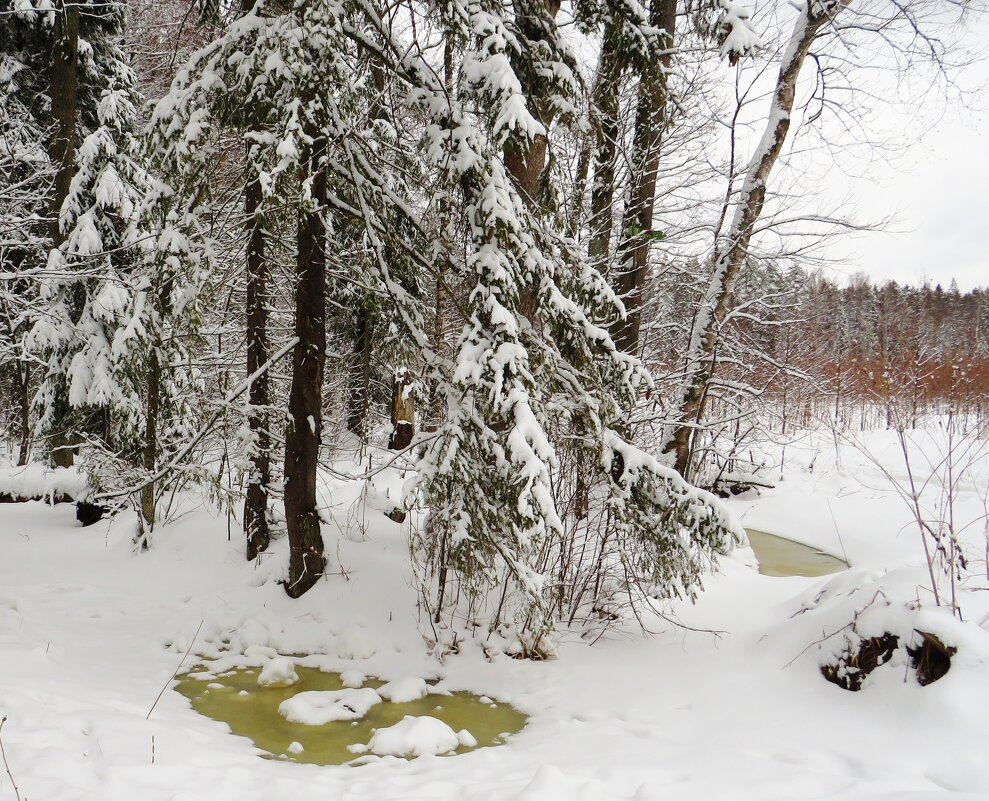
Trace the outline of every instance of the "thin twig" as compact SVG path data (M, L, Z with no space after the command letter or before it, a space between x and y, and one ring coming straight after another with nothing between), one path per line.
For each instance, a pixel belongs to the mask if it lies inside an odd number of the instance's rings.
M17 801L21 801L21 797L17 785L15 781L8 762L6 756L3 746L2 737L0 737L0 755L3 759L4 765L14 791ZM7 718L5 715L0 721L0 732L2 732L3 725L7 722Z
M191 641L182 658L170 677L163 686L146 716L146 720L149 719L155 707L169 685L178 673L192 649L194 643L203 626L204 620L201 620L199 625Z

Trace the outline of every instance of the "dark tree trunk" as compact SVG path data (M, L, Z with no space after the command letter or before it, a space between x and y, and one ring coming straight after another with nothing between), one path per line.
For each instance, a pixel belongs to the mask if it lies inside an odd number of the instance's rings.
M249 391L250 410L248 420L254 448L249 461L249 475L243 515L246 540L246 556L249 561L268 548L270 537L267 514L269 495L271 450L269 409L270 403L268 372L264 372L252 381ZM245 208L248 217L249 235L246 264L247 270L247 374L252 375L266 363L269 357L267 326L268 322L268 271L266 259L263 220L259 212L262 200L261 184L257 179L252 179L246 187Z
M143 450L142 459L148 482L141 490L141 514L145 525L150 531L154 527L156 516L156 482L148 480L154 474L157 458L157 429L160 399L160 378L161 368L156 354L152 353L149 359L147 375L146 417L145 440Z
M620 21L607 24L604 34L598 72L593 92L593 110L596 117L594 175L591 193L591 238L588 249L590 258L601 263L608 257L612 237L615 177L615 168L620 127L618 101L623 62L619 49Z
M326 178L322 160L326 144L314 126L307 125L313 143L307 150L301 176L304 181L312 180L312 207L300 209L297 236L296 335L299 341L293 353L293 372L289 403L289 420L286 438L284 503L290 551L289 575L284 588L290 597L299 597L315 585L324 573L325 565L319 515L316 503L316 482L321 430L321 405L326 343L325 320L325 228L322 208L326 193Z
M49 146L49 154L57 170L55 180L51 214L51 235L53 246L57 248L66 240L59 223L62 205L68 196L72 179L75 173L76 122L78 105L79 6L63 0L57 4L55 16L54 45L51 55L51 93L52 115L55 123Z
M347 428L363 442L367 439L371 406L372 351L374 346L374 319L369 309L372 298L365 294L356 299L357 308L353 309L353 321L349 327L352 344L351 360L348 369ZM375 91L370 110L371 118L385 122L389 122L389 111L385 103L386 83L386 72L379 58L368 51L369 72Z
M56 4L54 19L54 46L51 53L50 91L54 126L48 149L51 160L57 168L52 199L50 236L53 249L59 247L66 241L60 225L61 209L69 193L75 167L76 124L78 101L79 6L63 0ZM71 432L61 429L50 436L53 463L60 467L72 467L74 459L74 439Z
M512 143L505 148L504 161L506 169L526 205L536 213L543 213L541 185L546 167L549 144L548 134L535 135L525 150ZM560 8L560 0L525 0L517 4L521 35L533 42L545 41L545 30L555 27L555 18ZM532 86L523 86L531 113L543 126L546 131L550 130L554 115L548 103L548 98L540 97ZM519 310L534 328L538 328L537 314L538 302L536 288L527 286L520 291Z
M452 265L446 259L436 262L436 271L434 279L434 301L433 330L432 335L434 352L439 359L445 356L446 309L447 297L446 277L454 273ZM430 395L428 408L423 425L425 431L436 431L440 425L445 412L443 398L437 381L432 380L429 389ZM454 99L455 93L454 50L455 44L453 33L448 31L445 36L443 60L444 87L449 97ZM446 195L441 198L441 218L447 219L451 207L450 196Z
M18 385L17 389L20 409L20 439L18 459L18 466L27 465L29 459L31 438L30 415L31 400L30 391L30 365L27 360L16 362L16 373Z
M371 373L372 323L367 308L360 307L355 309L351 333L353 346L349 370L349 383L347 417L347 428L364 442L367 435L371 388Z
M664 55L647 65L642 73L638 91L638 104L634 130L631 198L624 215L619 269L612 283L616 293L624 300L627 316L617 324L613 332L617 345L627 353L636 353L640 348L640 339L643 293L648 266L649 245L655 235L652 229L661 141L668 118L667 74L671 65L677 5L676 0L653 0L650 9L650 22L666 33L667 48Z

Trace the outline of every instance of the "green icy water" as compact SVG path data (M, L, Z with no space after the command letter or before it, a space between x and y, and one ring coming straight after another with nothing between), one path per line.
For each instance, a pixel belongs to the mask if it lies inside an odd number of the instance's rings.
M759 572L764 575L780 577L785 576L797 576L814 577L832 574L846 569L850 566L842 559L822 552L814 548L783 538L752 529L746 529L749 541L759 563Z
M455 731L468 730L478 742L478 747L502 744L505 736L521 731L526 722L526 716L509 705L502 703L482 703L479 697L462 691L449 696L429 695L422 699L405 703L382 702L371 707L363 719L356 721L336 721L318 726L290 722L278 713L278 704L301 691L344 689L339 674L296 666L300 681L289 688L267 688L257 686L258 668L241 669L210 679L195 678L195 672L180 676L175 689L189 699L197 712L227 724L233 733L248 737L270 757L311 764L326 765L344 764L363 755L347 750L348 745L368 743L375 729L390 726L402 720L406 715L435 717L445 722ZM384 682L368 677L363 687L379 688ZM305 747L300 753L290 753L287 748L294 741ZM456 754L473 749L461 746Z

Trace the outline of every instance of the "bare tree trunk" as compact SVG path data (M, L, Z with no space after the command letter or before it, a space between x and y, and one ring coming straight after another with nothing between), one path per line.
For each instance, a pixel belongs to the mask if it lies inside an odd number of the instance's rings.
M514 145L507 146L504 153L505 166L526 205L535 212L541 212L540 186L547 164L549 144L548 134L554 115L545 98L540 97L529 87L523 87L531 114L543 125L546 134L536 134L525 151ZM560 7L560 0L516 0L519 6L517 10L523 35L531 41L545 41L545 30L555 27L555 19ZM536 329L538 300L535 288L527 286L520 292L519 311Z
M590 168L593 146L593 138L585 134L578 158L572 202L568 222L568 231L571 237L577 237L582 222L583 208Z
M591 192L591 237L588 248L589 257L600 263L607 259L610 251L613 225L615 171L620 131L619 110L619 92L624 60L619 51L620 21L610 21L604 32L600 60L592 98L593 112L596 116L594 174Z
M251 561L267 548L270 540L267 514L271 474L270 399L268 373L264 372L252 381L249 391L249 405L248 423L252 438L253 447L249 460L249 474L244 507L243 521L246 538L246 558ZM267 326L268 322L268 270L265 251L265 237L262 218L259 212L262 200L262 189L259 181L254 177L246 186L245 209L248 217L249 237L246 262L247 274L246 304L247 320L247 374L252 375L267 362L269 355Z
M705 391L715 366L714 354L721 322L725 314L735 279L747 255L752 234L764 207L767 183L787 136L799 72L821 27L851 0L837 2L821 4L825 9L804 11L796 24L781 65L766 129L746 174L731 227L723 243L716 246L713 261L713 275L695 319L688 348L684 375L678 395L675 420L664 433L663 452L675 454L674 468L686 478L689 471L692 422L702 419Z
M611 284L626 305L626 318L618 322L613 332L618 347L631 354L639 351L643 294L648 267L649 244L655 236L652 230L657 178L662 138L668 121L668 73L672 63L677 0L652 0L650 8L650 22L665 33L667 46L662 55L643 69L640 80L634 133L632 167L633 171L630 201L623 218L620 265Z
M160 400L160 380L161 368L156 353L152 352L148 362L147 381L145 439L142 457L143 467L148 477L154 476L157 458L157 430ZM152 531L156 520L156 482L150 481L141 490L141 513L145 526Z
M53 248L58 248L66 241L60 225L62 206L68 196L75 171L76 122L78 107L78 64L80 12L77 4L62 0L56 4L54 19L54 46L52 50L50 87L52 116L55 122L49 146L49 155L57 169L52 202L50 235ZM53 463L60 467L71 467L74 460L74 444L71 432L61 429L52 434L50 439Z
M293 372L289 403L289 422L286 436L284 504L290 551L289 575L284 588L290 597L299 597L315 585L326 569L316 496L316 481L322 420L321 407L326 344L325 317L325 225L323 219L323 204L326 193L326 178L322 160L326 144L315 127L308 123L306 132L314 143L307 148L301 179L312 184L312 207L299 210L297 237L297 273L295 327L299 342L293 353Z
M31 400L30 391L30 363L26 360L17 362L15 371L18 384L17 388L20 410L20 440L18 458L18 466L27 465L29 459L31 438L30 415Z
M402 368L396 371L394 376L391 417L392 431L389 441L389 448L393 450L403 450L410 445L415 435L415 422L414 401L411 395L412 376L407 369Z
M446 335L447 296L446 281L448 276L454 273L452 266L446 259L437 262L434 285L433 348L436 357L442 359L446 351L445 335ZM426 431L434 431L440 426L444 413L443 397L439 390L438 382L434 380L430 382L429 408L422 425ZM445 34L443 61L444 88L448 96L453 99L455 91L455 78L454 55L455 41L453 33L449 31ZM448 219L451 203L449 194L441 199L441 219Z
M363 443L367 439L371 404L372 354L374 343L375 320L366 305L360 305L354 311L353 321L348 330L352 342L351 360L348 366L348 386L346 420L348 430L355 434ZM372 82L375 90L375 97L372 101L370 114L373 119L388 122L390 112L385 102L386 74L379 58L371 53L366 53ZM364 297L358 300L359 304L370 304L370 298Z
M367 427L370 404L372 329L372 323L367 309L360 307L353 311L354 316L351 330L352 354L348 372L349 380L347 403L347 428L364 442L367 436Z

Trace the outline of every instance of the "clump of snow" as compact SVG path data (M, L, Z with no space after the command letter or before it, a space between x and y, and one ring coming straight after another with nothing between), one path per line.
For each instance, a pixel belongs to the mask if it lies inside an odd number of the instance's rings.
M458 733L441 720L428 716L405 716L401 722L389 727L378 729L372 737L367 746L372 753L382 756L416 757L426 755L436 755L447 754L462 746L472 747L477 745L476 739L465 730Z
M279 712L286 720L307 725L322 725L335 721L355 721L364 717L372 706L381 702L382 698L372 688L348 689L336 691L315 691L301 692L279 704Z
M406 677L386 683L376 691L381 697L394 703L404 703L421 699L429 693L429 687L423 679L418 677Z
M345 688L358 688L362 687L366 679L365 673L355 670L347 670L340 673L341 682Z
M298 682L299 678L292 660L286 657L276 657L266 663L258 677L258 685L262 687L286 687L291 686Z
M300 754L307 749L297 740L295 740L288 744L288 748L284 749L291 754Z
M730 56L732 65L740 58L751 54L763 46L762 39L750 21L750 13L748 9L728 0L718 0L722 15L718 25L722 38L720 50L722 56Z

